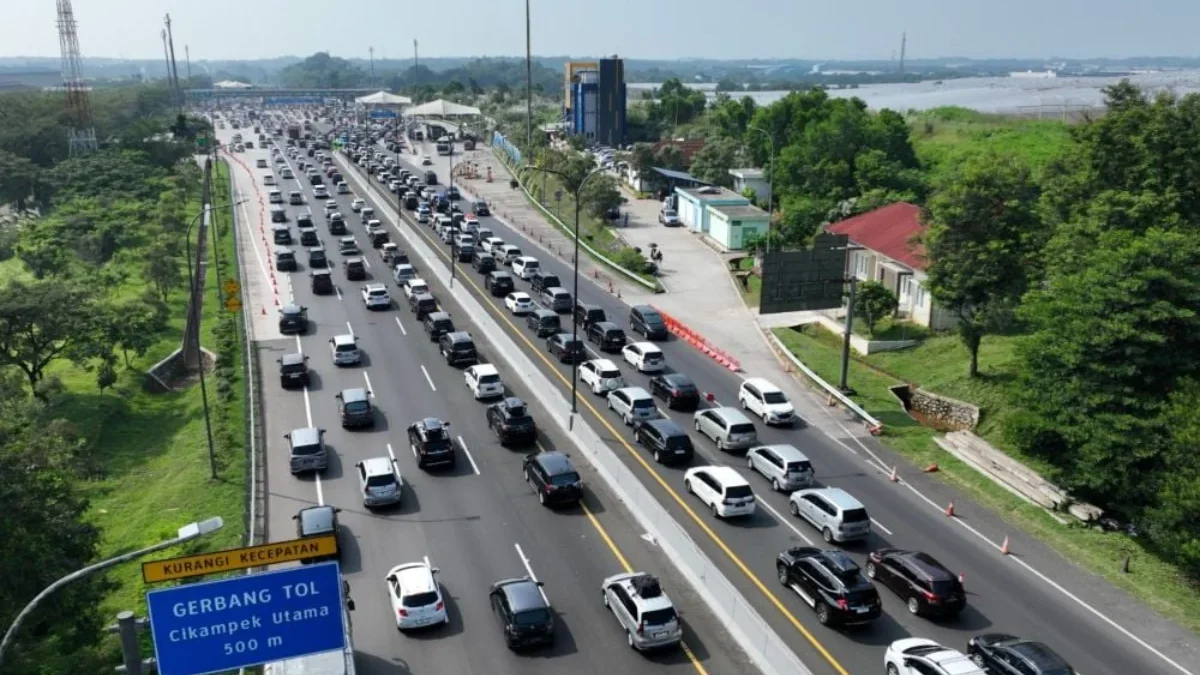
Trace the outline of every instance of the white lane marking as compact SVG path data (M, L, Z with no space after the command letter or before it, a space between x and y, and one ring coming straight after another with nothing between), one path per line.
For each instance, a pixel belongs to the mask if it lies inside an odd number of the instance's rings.
M396 459L392 445L390 443L386 443L386 448L389 456L392 462L395 463Z
M457 437L460 446L466 455L476 475L480 475L480 472L476 463L461 435Z
M344 298L343 297L338 286L334 285L335 291L335 293L338 300L340 301Z
M424 556L423 559L425 565L432 570L432 565L428 556Z
M290 273L284 276L288 287L289 300L293 305L295 302L294 285L292 281L292 277Z
M431 389L436 393L437 389L430 376L424 365L422 365L421 369Z
M811 546L815 545L813 541L799 529L787 518L773 507L765 500L756 494L755 497L757 503L765 508L782 524L786 526L795 534Z
M251 225L245 201L241 201L240 208L242 212L242 216L241 220L246 226L249 233L249 240L251 249L253 250L263 277L264 285L270 284L270 272L257 245L257 241L253 235L253 229ZM243 199L244 195L239 191L236 193L239 200Z
M528 573L530 579L536 583L539 583L539 591L545 603L549 606L549 602L544 590L540 584L536 575L533 570L530 562L524 553L520 545L514 542L514 546L522 562Z
M309 390L307 386L304 387L303 394L306 416L306 418L308 427L313 427L313 422L310 400Z
M298 353L303 354L302 342L299 335L295 335L296 349Z
M314 482L317 494L317 503L322 506L324 505L322 485L319 472L314 474Z
M407 333L404 327L399 318L400 317L394 317L397 324L401 331L403 335L407 336Z
M353 336L355 335L351 324L348 320L346 324L350 335Z
M876 527L880 529L888 535L891 536L894 534L891 530L884 526L877 520L871 516L870 520Z
M369 269L371 266L368 259L364 256L362 259L365 266Z
M363 375L369 395L374 399L375 395L368 373L365 371L363 371Z

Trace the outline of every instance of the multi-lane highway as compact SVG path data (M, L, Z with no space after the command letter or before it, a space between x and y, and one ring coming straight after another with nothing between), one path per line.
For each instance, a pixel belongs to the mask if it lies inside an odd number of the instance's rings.
M258 196L267 197L260 176L280 172L254 136L256 148L230 156L236 191L249 199L241 208L242 265L256 316L265 309L274 320L274 296L308 307L309 332L297 337L280 337L268 321L256 320L267 444L268 534L272 542L295 537L294 513L316 503L340 507L342 564L356 602L353 620L357 667L364 673L677 673L748 673L754 670L663 557L580 458L576 460L588 487L582 508L553 510L542 507L521 476L522 451L501 447L486 427L484 407L468 393L461 370L447 366L406 305L350 207L351 195L334 195L369 264L368 281L387 281L395 305L388 311L367 311L358 292L363 282L347 282L334 237L323 227L322 200L315 200L307 180L279 180L283 193L302 190L307 204L287 207L292 228L300 210L311 209L333 265L337 294L314 297L310 290L306 257L298 245L300 271L280 274L272 269L269 220L259 213ZM630 568L657 574L685 618L685 650L644 656L627 649L623 633L601 602L601 579ZM509 652L488 603L488 586L496 580L529 575L540 581L559 618L555 646L523 656ZM426 558L440 570L439 578L449 602L450 626L425 633L398 633L383 580L391 566ZM462 453L454 471L418 470L405 431L412 421L433 416L448 421ZM404 479L403 505L373 512L363 508L355 462L380 455L394 457ZM323 427L332 458L328 470L318 477L290 475L285 433L306 426ZM333 398L341 389L368 387L378 410L375 428L364 431L342 430ZM315 373L306 390L282 390L275 359L300 350ZM353 332L365 353L362 366L333 366L328 343L331 336ZM490 347L467 316L432 279L433 290L460 329L471 331L485 360ZM545 415L521 382L505 381L511 393L528 401L535 420ZM570 444L551 429L542 429L539 448L570 450ZM259 158L268 158L269 170L254 168ZM223 143L234 133L231 129L219 132ZM297 178L304 174L288 161Z
M760 507L752 518L725 522L715 520L683 491L682 469L655 465L600 400L581 393L581 412L688 531L695 541L816 673L869 673L881 670L883 650L891 641L908 636L926 637L962 650L971 636L987 632L1008 632L1045 642L1086 675L1187 674L1194 664L1162 653L1136 636L1142 627L1121 625L1106 615L1104 606L1085 605L1070 589L1077 586L1076 572L1042 572L998 551L994 542L972 533L969 520L946 518L939 506L914 489L889 481L886 472L868 461L869 452L850 438L833 438L812 427L773 429L757 425L761 443L790 443L800 447L815 463L819 483L845 489L866 505L875 525L868 541L844 547L861 565L868 551L895 546L924 551L965 576L969 607L957 620L936 622L910 615L901 599L883 590L885 617L863 630L839 631L819 626L807 604L775 580L775 556L781 549L800 544L821 545L819 533L788 514L786 496L771 491L763 479L746 471L743 459L716 451L710 443L692 435L700 452L692 464L719 463L736 467L755 485ZM401 243L419 238L438 250L447 265L450 253L427 226L416 225L408 211L395 221L395 197L339 153L335 157L353 190L390 218ZM718 404L735 405L739 376L724 370L688 345L673 339L661 344L670 369L688 374L702 391L714 393ZM547 358L543 343L508 313L500 300L483 292L481 277L462 264L457 272L499 322L564 391L569 389L570 369ZM500 238L539 258L544 269L568 280L571 268L496 218L479 219ZM627 330L628 304L586 279L580 285L580 301L599 305ZM415 166L420 154L434 154L430 143L414 154L408 150L398 156L402 166L419 173L428 167ZM646 387L647 379L621 363L627 382ZM444 183L449 173L446 158L435 156L434 168ZM690 429L691 415L670 412L675 421ZM471 184L459 182L469 199ZM517 281L518 290L530 291L525 282Z

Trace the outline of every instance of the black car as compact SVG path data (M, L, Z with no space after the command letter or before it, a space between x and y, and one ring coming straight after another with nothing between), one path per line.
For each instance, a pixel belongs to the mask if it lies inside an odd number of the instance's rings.
M294 251L286 248L276 247L274 265L276 271L296 271L298 266Z
M422 326L432 342L436 342L445 334L456 330L448 312L436 311L426 315Z
M583 497L583 483L580 475L567 455L560 452L544 452L527 455L523 462L523 478L538 496L539 501L543 506L563 504L577 504Z
M502 626L507 646L512 650L553 643L555 622L552 609L541 590L542 583L527 577L496 582L491 587L489 597L491 606Z
M289 353L279 358L281 386L285 388L296 386L307 386L309 382L309 371L307 367L307 361L308 357L300 353Z
M589 326L586 333L588 341L597 344L601 351L610 352L618 352L622 350L627 341L626 335L617 324L607 321L600 321Z
M307 308L305 307L293 304L287 304L282 307L280 311L279 324L279 329L281 333L285 335L292 334L302 334L306 332L308 325Z
M488 274L496 270L497 265L495 259L491 255L476 248L472 255L471 264L474 269L482 274Z
M436 418L426 418L410 425L407 430L410 448L417 460L418 467L423 468L433 465L447 465L451 467L455 466L456 456L454 445L449 433L449 423Z
M881 549L870 553L865 568L869 577L895 592L906 604L910 613L917 615L955 615L966 607L966 593L957 576L934 558L926 553L899 549Z
M530 279L532 291L537 295L550 288L561 287L562 284L558 276L549 273L535 272Z
M648 340L666 340L669 332L665 320L659 311L648 305L638 305L631 308L629 318L631 332L641 333Z
M522 400L516 397L507 397L487 408L486 415L489 429L494 431L502 445L533 442L537 437L537 430L535 422L528 412L527 407Z
M297 226L302 229L307 228L315 228L310 211L307 211L297 216Z
M490 209L487 202L483 200L476 200L472 206L474 213L478 216L490 216Z
M561 320L558 314L550 310L538 308L526 316L526 323L527 327L533 330L538 337L548 337L562 332Z
M485 279L485 286L490 292L493 297L502 297L514 291L515 286L513 278L508 272L500 271L492 271Z
M324 248L319 246L308 248L308 264L310 268L318 269L327 267L328 263L326 252Z
M316 229L312 227L307 227L299 229L300 237L300 245L307 247L312 247L319 246L320 242Z
M823 625L847 625L864 624L879 618L882 613L882 603L877 590L861 572L857 564L845 553L835 550L824 550L813 547L793 547L779 553L776 563L777 575L781 584L792 589L813 608L819 623Z
M650 393L666 401L667 408L684 411L694 411L698 408L700 401L700 394L698 389L688 376L682 373L675 372L656 375L650 379Z
M446 194L447 199L454 201L461 199L461 194L457 187L452 185L447 188L445 195Z
M574 322L585 329L589 328L592 324L607 321L607 317L603 309L596 305L581 303L577 302L574 311Z
M439 341L439 351L450 366L468 366L478 363L478 353L471 337L466 331L455 331L444 334Z
M338 508L326 505L319 505L301 509L293 518L297 524L297 537L301 539L334 535L335 539L339 536L339 526L337 514L342 510ZM309 564L326 560L337 560L340 556L340 546L337 552L331 555L303 560L302 564Z
M585 345L574 333L559 333L549 337L546 341L547 351L562 363L572 363L584 360L587 356Z
M426 293L417 293L409 297L409 305L411 310L415 315L418 320L422 320L431 313L438 311L438 305L436 300L432 294Z
M375 423L375 416L369 393L366 388L350 388L335 395L338 405L338 410L342 427L348 429L352 428L373 427Z
M328 229L331 235L344 235L348 232L344 218L339 213L335 213L328 223Z
M334 293L334 285L332 279L332 272L328 269L318 269L310 272L311 290L315 295L326 295Z
M1058 654L1042 643L1002 633L977 635L969 640L967 653L976 664L986 668L997 675L1076 675L1076 671Z
M687 464L694 455L694 446L686 430L669 418L649 419L634 422L634 438L651 452L655 461L661 464Z
M344 264L344 270L348 281L357 281L366 279L366 267L364 261L361 257L354 257L346 260Z
M426 185L433 186L438 184L438 177L434 171L425 171L424 178Z

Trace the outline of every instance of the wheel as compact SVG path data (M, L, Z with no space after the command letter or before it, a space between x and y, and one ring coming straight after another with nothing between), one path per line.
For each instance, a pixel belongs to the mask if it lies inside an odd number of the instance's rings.
M631 633L627 630L626 632L627 636L627 642L630 648L636 650L635 643Z
M768 415L765 411L761 414L761 418L764 425L768 425Z
M789 500L789 511L794 517L800 517L799 508L796 502Z
M689 494L694 494L690 481L685 481L685 491Z
M744 399L740 399L740 405L743 410L745 410L748 408L746 400L743 398Z
M887 675L899 675L898 671L894 665L889 663L886 668L887 672Z
M782 585L789 586L790 584L789 576L786 567L780 564L777 568L777 577Z
M986 669L986 661L980 653L976 652L969 653L969 658L978 666L982 669Z
M833 534L829 527L824 527L822 533L823 540L827 543L833 543Z
M606 608L611 608L609 600L607 596L607 593L602 590L602 597L603 603Z
M656 449L653 454L653 459L654 459L656 463L661 464L662 460L660 452Z
M747 457L747 468L754 472L755 469L754 462L752 457Z
M907 608L910 614L917 615L920 613L920 605L918 599L914 596L907 599Z
M718 519L721 517L719 513L718 507L715 501L710 508L713 517Z
M778 492L782 492L783 490L777 478L773 478L772 481L772 489Z
M815 610L817 619L820 624L824 626L829 624L831 617L829 606L822 602L823 603L818 604Z
M868 578L872 579L876 579L877 573L877 568L873 562L868 562L866 565L866 574Z
M607 403L607 408L610 410L614 410L613 405L611 400L608 400Z
M544 506L546 505L546 493L543 491L539 491L538 494L539 503Z
M523 470L523 478L526 483L530 484L532 483L530 474L527 468L526 470Z
M694 422L694 427L695 431L700 432L701 430L701 426L698 420Z
M623 417L623 421L626 426L632 426L632 418L629 414L625 414Z

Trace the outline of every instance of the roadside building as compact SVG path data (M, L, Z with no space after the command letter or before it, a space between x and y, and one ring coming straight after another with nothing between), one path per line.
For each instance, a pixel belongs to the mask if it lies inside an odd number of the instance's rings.
M566 73L567 85L570 92L569 102L564 108L564 114L570 123L572 133L583 136L588 142L611 147L623 146L626 133L626 89L623 60L615 57L601 59L594 64L582 62L569 62Z
M697 187L676 187L672 196L674 205L682 222L690 231L704 235L719 247L729 250L742 250L748 235L765 233L769 226L769 213L750 204L750 199L724 187L704 185Z
M750 188L754 192L757 202L764 205L768 203L770 190L770 186L763 169L755 168L737 168L729 170L729 174L734 178L732 189L740 194L745 192L746 188Z
M955 321L952 315L935 306L927 287L927 262L919 239L927 229L920 219L920 208L910 203L898 202L830 225L825 228L828 233L849 235L852 247L847 257L847 274L861 280L877 281L894 292L899 300L897 317L935 330L953 328Z

